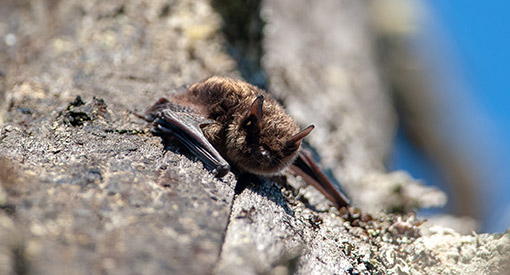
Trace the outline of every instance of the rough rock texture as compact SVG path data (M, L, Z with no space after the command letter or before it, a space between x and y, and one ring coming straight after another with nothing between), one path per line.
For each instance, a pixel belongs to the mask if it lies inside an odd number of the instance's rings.
M203 170L202 165L178 153L180 149L172 147L164 149L160 139L148 133L146 124L130 112L142 110L170 90L212 74L232 72L233 64L221 50L222 40L216 33L220 20L206 1L107 1L88 2L72 1L36 1L23 4L12 1L10 13L2 16L2 37L14 36L17 42L12 45L2 44L2 70L7 78L0 143L2 162L2 186L6 196L2 207L12 212L11 216L2 216L2 237L14 253L3 267L11 267L19 273L24 269L36 274L63 274L110 273L163 274L167 273L202 274L212 270L218 259L229 217L234 194L235 181L232 174L220 180Z
M264 66L270 77L272 91L283 99L290 112L303 124L314 123L319 127L311 141L336 176L341 179L363 212L356 209L335 210L314 190L290 173L268 179L247 175L237 177L231 173L221 179L214 178L193 156L174 143L163 147L160 138L151 135L147 124L132 114L143 110L158 98L212 74L236 76L235 64L226 53L218 16L207 1L176 0L172 1L11 1L3 2L0 11L0 219L0 274L260 274L390 274L447 273L454 274L502 274L509 269L510 235L460 235L448 229L430 228L428 236L420 236L419 221L412 215L376 214L375 209L390 208L405 211L424 204L440 204L444 198L437 192L428 199L418 200L427 191L403 173L385 174L382 164L394 131L391 111L370 53L371 42L362 2L354 1L328 1L306 10L309 18L290 0L263 3L267 22ZM374 183L384 186L381 197L376 191L365 200L362 188L373 188ZM331 49L341 49L342 44L355 53L339 51L334 59L323 56ZM325 49L312 35L329 34ZM296 46L300 51L278 48L286 44ZM301 19L310 29L304 29L293 20ZM340 21L318 21L317 17ZM329 12L336 16L323 16Z

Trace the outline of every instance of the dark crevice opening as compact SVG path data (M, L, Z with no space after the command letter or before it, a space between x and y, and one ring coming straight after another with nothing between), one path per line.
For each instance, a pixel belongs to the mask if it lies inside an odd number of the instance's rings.
M263 89L267 89L267 76L261 66L261 61L263 54L263 29L265 24L260 15L261 5L261 0L255 0L233 1L229 0L212 0L213 6L223 19L223 23L222 30L227 40L227 51L237 63L237 68L244 80Z

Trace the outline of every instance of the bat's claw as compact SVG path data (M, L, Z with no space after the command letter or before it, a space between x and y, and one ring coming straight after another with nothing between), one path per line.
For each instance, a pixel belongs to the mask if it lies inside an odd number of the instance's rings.
M225 164L218 167L213 170L217 177L222 177L226 175L230 170L230 165L226 164Z

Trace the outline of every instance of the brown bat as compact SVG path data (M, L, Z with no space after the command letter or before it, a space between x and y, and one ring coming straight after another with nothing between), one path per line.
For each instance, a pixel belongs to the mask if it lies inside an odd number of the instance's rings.
M224 77L212 77L189 86L186 92L172 96L170 100L161 98L141 116L153 125L153 132L165 138L175 138L201 160L205 166L220 178L230 171L230 165L239 170L264 176L273 175L290 166L293 171L302 176L307 183L312 185L321 192L339 208L349 205L349 201L326 177L307 153L300 148L302 141L313 129L313 124L300 131L295 121L286 113L281 105L264 91L252 85L242 81Z

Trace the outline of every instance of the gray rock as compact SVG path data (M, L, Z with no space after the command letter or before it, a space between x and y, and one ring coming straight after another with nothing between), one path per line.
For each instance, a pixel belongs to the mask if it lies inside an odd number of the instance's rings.
M220 51L222 40L216 34L220 20L207 3L194 1L168 2L115 1L95 4L76 1L35 3L28 7L12 5L11 16L2 17L3 36L10 32L17 37L17 44L6 49L7 65L1 69L6 72L6 89L0 143L2 166L15 167L19 176L9 176L12 169L2 168L2 201L14 209L12 226L2 222L2 247L22 247L28 272L39 274L98 274L163 274L168 273L201 274L210 272L218 259L233 201L235 180L232 173L220 181L205 171L201 163L180 152L181 148L171 146L165 150L159 138L151 135L145 123L130 112L143 110L159 97L183 85L211 74L232 72L232 64L227 55ZM7 256L5 267L15 266L17 255L2 256L2 263ZM25 238L17 244L6 243L13 233Z

